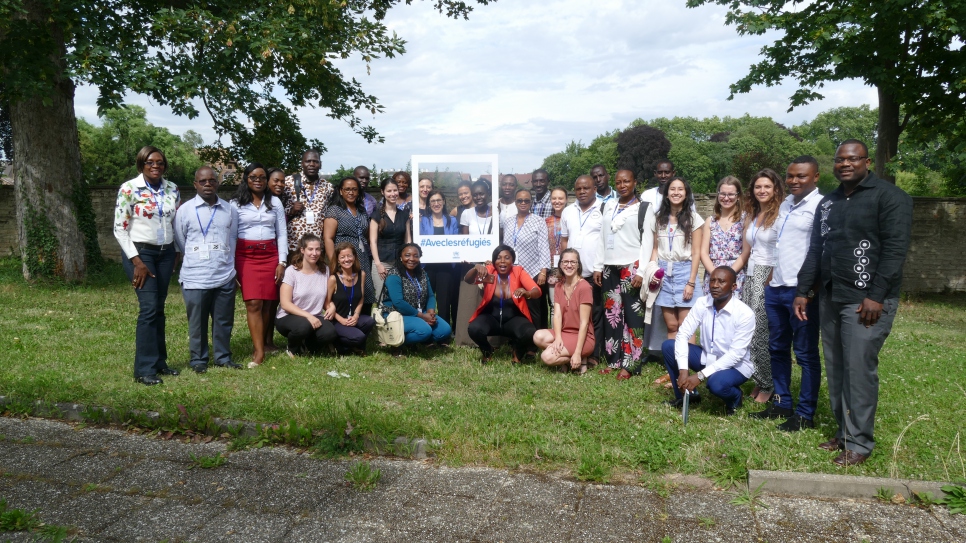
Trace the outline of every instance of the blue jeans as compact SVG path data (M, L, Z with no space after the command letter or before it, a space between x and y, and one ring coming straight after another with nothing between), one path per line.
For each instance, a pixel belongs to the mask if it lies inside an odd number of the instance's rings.
M223 286L207 289L182 289L187 314L189 337L190 365L194 367L209 363L208 322L210 317L212 325L212 341L214 349L214 364L222 366L231 362L230 339L234 321L234 307L236 283L234 277Z
M165 334L165 303L174 267L176 256L174 245L170 243L165 249L136 243L141 260L154 277L148 275L141 289L134 289L138 300L139 310L136 328L136 346L134 362L134 377L154 376L160 371L168 367ZM127 258L122 256L122 264L129 280L133 280L134 264Z
M724 400L727 408L735 409L741 405L742 397L741 385L749 379L733 368L723 370L719 370L707 377L705 381L710 393ZM674 351L675 340L669 339L662 344L662 351L666 368L667 368L676 398L680 399L682 395L677 385L679 370ZM700 371L706 367L701 364L702 349L698 345L688 344L688 365L691 370Z
M814 418L818 396L821 384L821 364L819 352L819 332L820 328L818 302L815 298L807 305L806 312L808 320L803 322L795 316L793 306L796 291L796 287L765 287L765 308L768 320L770 361L776 399L775 405L790 410L793 406L790 387L792 370L790 350L794 349L796 361L802 369L802 374L798 406L795 412L801 417L810 420Z
M448 343L451 335L451 327L446 321L437 316L436 321L436 325L431 327L425 320L416 316L403 316L404 330L405 337L404 344L425 343L431 338L438 343Z

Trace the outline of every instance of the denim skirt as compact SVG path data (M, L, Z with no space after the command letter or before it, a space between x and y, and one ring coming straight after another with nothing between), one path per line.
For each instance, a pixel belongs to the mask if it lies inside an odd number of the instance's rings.
M683 297L684 289L690 277L691 261L670 262L659 260L658 264L665 272L660 291L655 301L655 305L663 307L692 307L700 296L700 289L693 288L694 293L690 300L685 301Z

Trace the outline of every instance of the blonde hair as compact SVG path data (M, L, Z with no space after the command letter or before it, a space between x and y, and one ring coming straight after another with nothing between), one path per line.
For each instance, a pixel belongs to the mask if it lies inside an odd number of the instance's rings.
M737 195L735 201L735 205L730 217L733 221L737 221L743 216L743 199L741 183L739 179L733 176L726 176L720 180L717 186L717 191L720 193L722 186L728 185L736 187ZM722 209L719 197L716 196L715 203L713 209L713 216L716 221L721 219Z

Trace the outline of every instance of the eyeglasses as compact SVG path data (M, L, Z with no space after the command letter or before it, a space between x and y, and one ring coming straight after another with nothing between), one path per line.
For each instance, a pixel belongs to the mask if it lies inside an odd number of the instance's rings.
M866 156L855 156L851 157L834 157L834 164L842 164L847 162L851 164L857 164L864 160L869 158Z
M146 161L143 165L150 167L160 166L164 166L167 164L163 161Z
M343 192L352 193L356 193L360 190L358 188L348 187L344 187L341 189Z
M517 199L516 202L516 204L531 204L532 200L530 199Z
M735 198L737 197L737 193L727 193L719 192L718 195L720 198L727 199Z
M266 182L268 178L265 176L256 176L252 175L247 178L251 181L259 181Z
M436 205L437 204L441 205L445 202L443 200L435 199L428 202L432 205Z
M577 261L573 260L561 260L560 263L560 265L577 265Z
M214 186L218 183L216 179L202 179L200 180L196 180L195 183L196 183L203 186L204 185L210 185Z

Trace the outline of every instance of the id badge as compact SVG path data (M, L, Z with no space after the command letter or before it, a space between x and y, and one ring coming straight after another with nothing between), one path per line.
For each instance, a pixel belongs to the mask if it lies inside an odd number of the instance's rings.
M580 236L572 238L571 242L568 246L575 249L581 249L582 247L582 243L583 241L582 236Z
M304 217L307 223L315 223L315 218L313 210L307 208L304 212Z
M615 249L615 243L616 235L613 233L607 234L606 249L612 250Z
M559 267L559 265L560 255L554 255L553 258L553 267Z
M203 244L198 247L198 252L200 260L206 260L210 259L210 253L209 248L207 244Z
M755 267L754 263L749 262L747 265L746 270L746 275L751 276L753 276Z
M712 365L716 363L717 357L715 354L709 353L707 354L706 355L706 362L705 367Z
M166 238L165 234L165 230L163 226L162 226L157 229L156 233L157 239L157 245L164 245L165 239Z
M358 245L360 254L364 254L365 252L365 247L363 242L361 240Z

